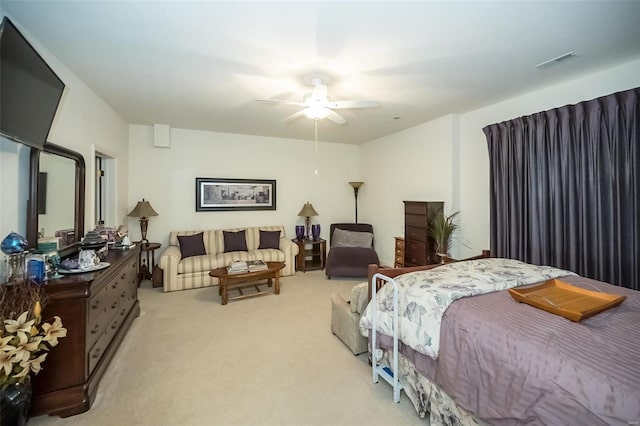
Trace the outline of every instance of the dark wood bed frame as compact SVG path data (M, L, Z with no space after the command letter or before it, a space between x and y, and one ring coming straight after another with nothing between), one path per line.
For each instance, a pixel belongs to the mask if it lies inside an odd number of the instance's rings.
M388 277L393 278L402 274L412 272L432 269L443 265L444 264L460 261L478 259L490 257L490 250L483 250L481 254L479 255L463 259L443 258L443 262L438 264L433 264L411 267L396 268L384 267L380 267L379 265L371 264L368 267L368 297L370 301L372 293L371 290L373 277L376 273L380 273ZM385 282L379 279L376 282L376 292L383 286Z

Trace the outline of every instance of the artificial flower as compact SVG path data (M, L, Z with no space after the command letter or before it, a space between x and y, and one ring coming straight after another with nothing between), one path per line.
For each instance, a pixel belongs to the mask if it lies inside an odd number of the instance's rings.
M53 324L46 323L42 325L42 329L44 330L45 334L42 340L49 343L53 347L58 344L58 338L66 337L67 333L67 329L62 326L61 318L55 315Z
M27 321L28 312L25 312L20 315L17 320L13 320L9 319L5 320L5 330L9 333L26 333L30 331L32 327L36 320L31 320Z
M9 376L13 368L14 361L14 357L12 351L0 351L0 372L4 371L5 376ZM10 345L5 345L8 346Z
M25 370L29 371L30 370L36 374L42 369L41 364L46 358L48 353L44 353L38 357L34 359L29 360L25 362L21 362L20 365Z
M40 324L40 321L28 320L28 312L24 312L15 320L4 320L4 328L0 322L0 363L0 387L4 388L10 384L19 383L28 379L30 373L36 374L40 372L47 355L47 351L58 344L58 339L66 336L67 330L63 327L60 317L55 316L52 324L46 323Z
M28 361L31 356L32 352L38 351L38 346L42 340L42 336L35 336L30 339L23 333L18 333L19 342L16 346L14 353L15 357L18 361L24 362Z

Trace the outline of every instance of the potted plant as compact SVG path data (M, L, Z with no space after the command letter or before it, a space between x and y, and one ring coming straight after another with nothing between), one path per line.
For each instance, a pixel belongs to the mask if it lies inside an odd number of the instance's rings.
M429 230L429 234L434 240L436 253L441 259L449 256L449 247L455 232L460 227L456 221L459 211L456 211L448 215L445 214L444 211L439 211L433 218Z
M50 349L58 344L58 339L65 337L68 331L63 327L60 317L55 316L51 323L43 322L41 317L45 296L41 286L28 281L0 285L0 425L22 425L26 423L31 402L31 374L37 374L41 369Z

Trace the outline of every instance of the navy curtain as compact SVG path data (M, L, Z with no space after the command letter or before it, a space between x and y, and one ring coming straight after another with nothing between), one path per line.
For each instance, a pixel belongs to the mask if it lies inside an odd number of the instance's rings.
M640 87L595 99L487 126L483 130L487 139L490 161L490 177L491 247L492 255L568 269L584 276L639 290L640 282L640 171Z

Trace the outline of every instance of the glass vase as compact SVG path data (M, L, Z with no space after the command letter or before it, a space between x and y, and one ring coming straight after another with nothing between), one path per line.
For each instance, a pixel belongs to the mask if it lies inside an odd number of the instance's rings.
M321 228L320 224L313 224L311 229L312 233L313 240L318 240L320 235L321 229Z
M296 238L299 240L303 240L305 236L305 229L304 225L296 225L295 228Z
M10 385L3 389L0 386L0 426L22 426L26 425L28 419L32 396L32 387L31 380L28 378L20 383Z

